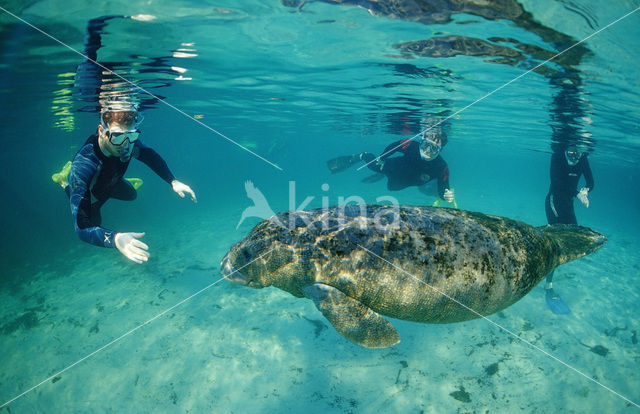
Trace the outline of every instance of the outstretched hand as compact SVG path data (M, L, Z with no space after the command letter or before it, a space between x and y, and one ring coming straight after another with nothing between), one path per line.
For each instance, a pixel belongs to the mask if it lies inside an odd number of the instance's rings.
M586 187L583 187L577 195L578 200L587 208L589 207L588 190Z
M137 238L144 237L145 233L117 233L115 236L115 244L117 249L127 258L139 264L148 261L149 255L148 246Z
M130 16L131 19L141 21L150 21L155 19L156 17L153 15L141 14L137 14L139 15L134 15Z
M194 203L197 203L197 199L195 194L193 190L187 185L177 180L173 180L171 183L173 191L177 193L181 198L185 198L185 193L188 193Z
M454 201L454 194L453 190L449 189L445 189L443 196L444 200L450 203Z

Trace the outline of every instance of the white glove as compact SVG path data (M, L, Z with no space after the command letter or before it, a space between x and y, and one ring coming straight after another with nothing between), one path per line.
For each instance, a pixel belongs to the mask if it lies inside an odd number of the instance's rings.
M587 208L589 207L588 193L588 189L585 187L583 187L576 196L583 205Z
M139 21L150 21L155 19L156 17L152 15L143 14L140 14L136 15L130 16L131 19Z
M115 236L115 244L118 250L127 258L139 264L148 261L149 254L147 245L138 239L144 236L146 233L117 233Z
M173 180L171 183L173 191L177 193L181 198L185 198L185 193L188 193L194 203L198 203L194 192L188 185L184 184L177 180Z
M453 190L447 189L445 189L443 196L444 200L450 203L454 201L454 194Z

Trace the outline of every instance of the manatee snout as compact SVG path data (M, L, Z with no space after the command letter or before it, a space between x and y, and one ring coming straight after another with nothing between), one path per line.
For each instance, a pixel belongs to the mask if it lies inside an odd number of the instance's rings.
M249 281L247 277L235 269L231 263L229 256L231 252L226 254L221 263L221 272L224 278L234 283L237 283L245 286L249 284Z

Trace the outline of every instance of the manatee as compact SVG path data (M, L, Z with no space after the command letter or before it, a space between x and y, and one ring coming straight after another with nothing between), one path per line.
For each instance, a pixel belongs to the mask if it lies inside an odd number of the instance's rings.
M396 20L401 20L420 23L427 25L449 23L453 21L453 16L459 14L474 15L489 21L508 20L528 32L536 35L559 51L571 48L553 60L555 64L567 69L578 67L584 56L592 52L583 44L578 44L577 39L546 26L536 21L531 13L527 12L519 2L514 0L314 0L330 4L345 6L356 6L367 10L371 15ZM484 48L497 49L498 54L509 53L504 60L495 60L491 62L515 65L519 63L507 56L521 52L528 54L527 50L533 50L549 57L558 53L546 50L536 45L515 43L518 50L506 48L486 42L482 45L478 44L478 39L460 37L456 46L438 39L426 40L411 43L435 43L436 47L445 49L429 51L440 57L447 56L452 46L461 54L472 51L476 57L478 45ZM283 5L300 9L312 0L280 0ZM548 77L556 72L549 66L544 66L535 71ZM568 8L568 10L581 16L593 28L590 17L573 8ZM461 48L455 47L464 39L465 45ZM529 62L531 68L538 63Z
M309 298L338 332L353 343L369 348L381 348L395 345L401 340L397 331L383 316L424 323L453 323L489 315L504 309L519 300L558 266L593 252L606 243L606 237L588 228L575 225L551 225L534 227L519 221L475 212L433 207L377 205L359 205L280 213L257 224L245 238L233 245L222 261L221 272L230 281L255 288L274 286L300 298Z
M516 39L501 37L492 37L487 40L459 35L449 35L445 36L436 36L423 40L406 42L392 45L403 53L399 57L407 58L420 57L445 58L461 55L466 56L486 57L486 63L505 64L530 69L536 73L548 77L552 77L559 72L555 67L559 65L569 74L573 74L572 66L579 63L575 55L558 54L554 51L545 49L539 46L520 42ZM548 60L553 60L553 66L539 63Z

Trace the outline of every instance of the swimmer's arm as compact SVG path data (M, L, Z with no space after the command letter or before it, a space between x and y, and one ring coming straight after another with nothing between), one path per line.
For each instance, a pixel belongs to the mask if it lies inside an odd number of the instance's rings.
M136 146L134 156L150 168L160 177L165 181L170 184L176 179L175 177L162 157L154 150L138 140L136 142Z
M410 140L404 139L392 143L386 147L382 154L378 157L381 161L385 159L397 152L405 153L409 146L412 141Z
M69 176L70 205L75 231L79 238L83 241L93 245L111 248L115 247L114 240L115 232L98 226L90 226L91 198L89 186L97 170L98 162L91 145L87 145L78 153L74 159Z
M594 180L591 168L588 160L585 155L582 161L584 163L583 166L583 174L585 178L586 184L585 186L589 192L593 190L594 186Z
M446 190L450 190L449 179L449 171L447 163L440 157L444 165L438 175L438 193L441 199L445 199L444 195Z

